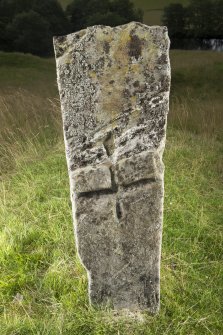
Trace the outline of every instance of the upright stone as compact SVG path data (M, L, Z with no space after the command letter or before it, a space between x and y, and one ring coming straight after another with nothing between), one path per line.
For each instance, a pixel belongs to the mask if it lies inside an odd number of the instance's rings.
M166 124L169 102L170 75L169 54L169 41L166 27L149 27L140 23L133 22L119 27L95 26L66 36L54 38L58 81L62 110L67 161L68 165L77 247L80 258L88 274L90 299L92 303L109 304L116 309L127 309L133 311L146 309L153 313L158 311L160 296L160 264L163 206L164 181L162 157L165 142Z

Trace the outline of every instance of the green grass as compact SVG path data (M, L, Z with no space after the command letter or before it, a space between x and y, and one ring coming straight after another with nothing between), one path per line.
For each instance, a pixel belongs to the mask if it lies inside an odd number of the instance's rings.
M171 51L172 79L171 105L168 123L167 143L164 158L166 168L165 177L165 203L161 279L161 312L155 317L146 315L143 323L116 317L108 310L95 309L88 304L86 274L79 262L75 249L69 192L68 178L62 139L60 110L56 86L55 65L53 59L42 59L28 55L0 53L0 168L2 174L0 178L0 313L1 335L55 335L59 334L66 335L185 335L210 334L219 335L223 333L221 308L222 298L222 230L221 225L223 217L221 179L223 174L222 165L222 132L223 126L222 109L223 53L184 51Z
M220 160L221 147L219 143L195 135L169 130L164 162L166 164L164 230L162 256L161 290L161 313L155 317L145 316L145 323L138 323L132 320L124 320L113 317L111 311L97 310L89 306L87 295L87 280L85 272L80 265L75 252L68 181L63 146L55 146L51 151L38 153L32 157L32 162L25 160L18 160L15 173L1 182L0 217L2 226L0 255L1 263L1 335L18 334L34 334L111 335L178 334L192 335L203 334L222 334L223 330L221 319L221 286L222 282L221 253L221 202L223 194L220 184L219 173L222 168Z
M0 91L5 91L9 92L10 88L14 91L16 89L26 89L39 95L48 97L53 96L57 93L57 90L55 76L55 63L54 59L46 59L35 56L29 54L13 53L5 53L0 51Z

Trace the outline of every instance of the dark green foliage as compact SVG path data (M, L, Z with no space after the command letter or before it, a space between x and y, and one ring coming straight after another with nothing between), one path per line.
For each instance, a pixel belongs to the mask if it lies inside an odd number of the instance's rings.
M163 22L168 28L170 36L175 47L176 39L178 46L182 46L182 39L190 40L190 46L195 45L200 41L204 39L210 39L214 38L219 39L223 39L223 0L191 0L189 5L187 7L183 7L182 4L171 4L164 9Z
M67 8L66 14L57 0L0 0L0 50L7 51L17 51L44 56L52 54L52 37L56 35L62 35L85 28L96 24L100 24L114 26L126 23L130 21L142 21L143 16L141 10L135 10L133 5L130 0L74 0Z
M56 0L47 0L43 1L39 0L0 0L0 49L6 51L17 51L28 52L40 55L48 55L52 53L52 37L53 35L69 33L69 23L61 6Z
M8 30L8 35L11 40L12 44L12 48L17 51L25 52L40 55L49 54L51 49L51 44L48 42L51 38L49 27L49 23L39 14L32 10L28 12L23 12L16 15L13 20L11 24L9 24L7 28Z
M125 22L136 21L142 22L143 20L143 11L140 9L136 9L135 10L134 5L131 1L127 0L115 0L111 1L111 11L117 13L127 21Z
M191 2L187 10L188 25L187 30L187 34L189 37L198 38L211 38L215 37L215 29L214 20L220 18L215 10L216 2L217 1L207 0L191 0Z
M71 23L72 30L75 31L79 30L81 27L85 26L86 22L88 16L95 13L94 6L94 0L86 0L84 4L83 5L83 0L75 0L69 5L68 6L66 11L68 16ZM99 2L99 6L97 8L97 13L103 15L101 14L105 14L107 6L108 0L104 0L104 1Z
M87 19L86 26L100 25L104 25L115 26L123 24L123 17L116 13L108 12L103 14L99 13L96 13L92 15ZM85 26L84 24L83 28Z
M105 1L97 0L74 0L67 8L67 14L70 19L72 31L77 31L85 28L88 26L99 24L114 26L126 23L132 21L142 21L143 15L141 10L136 10L130 0L103 0Z
M215 30L216 38L223 38L223 1L221 0L217 0L219 1L216 1L215 9L215 13L213 22L215 26Z
M164 25L168 26L169 34L171 36L177 37L180 38L184 36L185 36L186 11L182 4L170 4L169 6L164 9L163 22Z
M34 3L34 10L36 11L45 18L47 18L47 20L50 25L50 31L52 35L61 35L66 33L69 32L70 28L68 20L60 4L55 0L49 0L45 1L35 0Z

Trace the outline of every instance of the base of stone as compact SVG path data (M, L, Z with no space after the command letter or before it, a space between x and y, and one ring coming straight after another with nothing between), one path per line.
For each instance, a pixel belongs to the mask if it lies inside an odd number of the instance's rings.
M154 316L154 314L152 314L147 311L130 311L127 309L116 311L118 310L107 310L102 317L102 319L106 321L106 319L108 319L110 323L113 319L115 323L116 322L120 320L130 322L134 322L143 323L146 321L146 317L149 316Z

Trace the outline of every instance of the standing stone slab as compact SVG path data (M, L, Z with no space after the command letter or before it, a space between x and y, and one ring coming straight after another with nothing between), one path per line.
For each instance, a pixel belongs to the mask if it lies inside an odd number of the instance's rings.
M67 160L69 173L77 246L80 258L88 274L90 299L92 303L110 304L116 309L127 309L132 311L147 310L154 313L159 310L160 282L160 263L164 190L163 186L164 172L162 157L165 142L166 122L169 104L170 73L169 56L169 41L166 27L149 27L140 23L134 22L114 28L102 26L95 26L67 36L54 38L58 83L62 109Z

